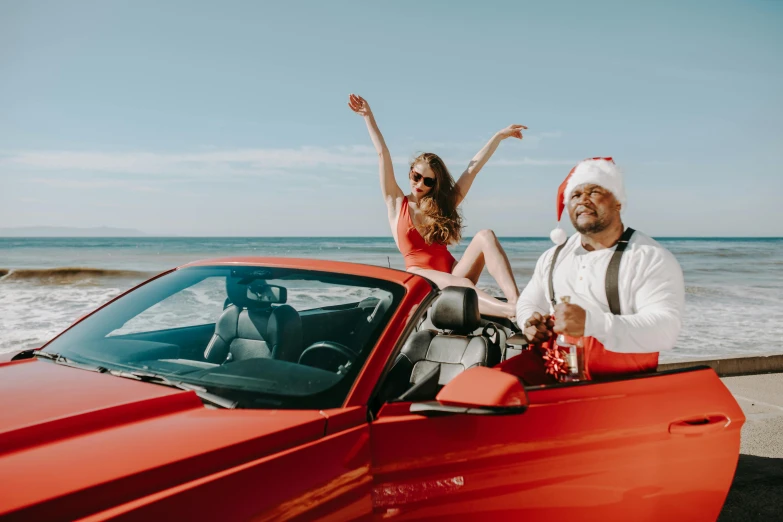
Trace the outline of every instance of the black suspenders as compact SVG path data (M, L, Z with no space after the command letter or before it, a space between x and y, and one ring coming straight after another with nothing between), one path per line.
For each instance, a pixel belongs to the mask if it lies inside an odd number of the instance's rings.
M621 315L618 281L619 279L619 270L622 256L634 231L632 228L628 227L624 232L618 242L614 253L608 265L605 280L605 289L610 311L615 315ZM553 277L556 261L561 251L564 247L566 242L557 247L552 258L549 275L549 288L550 300L553 308L557 304L554 290Z
M553 277L556 261L561 251L567 243L567 241L562 244L558 246L554 252L551 263L548 282L549 282L549 289L550 301L553 308L555 307L557 303L555 294L554 290Z
M605 283L606 295L610 310L615 315L621 315L618 281L619 279L619 270L622 256L626 248L631 237L635 231L629 227L625 231L618 242L614 253L607 268Z

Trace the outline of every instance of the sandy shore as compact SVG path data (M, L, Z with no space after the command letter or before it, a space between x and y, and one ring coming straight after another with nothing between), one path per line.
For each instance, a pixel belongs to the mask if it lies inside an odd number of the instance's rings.
M718 520L722 522L783 520L783 373L772 373L760 375L725 377L721 379L735 397L746 415L746 423L742 428L741 453L735 478L724 507Z

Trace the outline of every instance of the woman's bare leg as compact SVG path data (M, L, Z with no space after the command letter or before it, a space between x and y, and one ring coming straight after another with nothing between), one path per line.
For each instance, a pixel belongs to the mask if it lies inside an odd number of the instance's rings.
M507 257L495 234L492 230L480 230L471 241L462 257L452 270L452 275L467 278L476 283L485 265L490 273L498 284L510 304L515 308L519 293L511 267Z
M459 277L447 273L429 269L412 268L408 271L424 276L434 282L438 287L442 289L449 286L458 286L474 288L478 296L480 313L485 315L515 319L516 315L515 305L498 300L482 290L476 288L474 283L470 279L463 277Z

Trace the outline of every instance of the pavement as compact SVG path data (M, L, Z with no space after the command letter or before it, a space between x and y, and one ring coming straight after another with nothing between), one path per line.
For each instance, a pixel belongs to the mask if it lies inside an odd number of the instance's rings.
M732 393L745 413L746 422L742 429L739 461L733 484L718 520L724 522L776 521L783 520L783 372L770 374L727 377L723 377L722 381Z

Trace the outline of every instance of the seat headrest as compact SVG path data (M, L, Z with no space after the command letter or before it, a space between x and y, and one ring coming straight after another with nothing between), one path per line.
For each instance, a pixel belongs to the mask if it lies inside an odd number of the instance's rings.
M477 292L472 288L452 286L443 289L441 295L432 306L430 316L432 323L436 328L444 330L451 330L462 333L471 332L480 326L480 317Z

